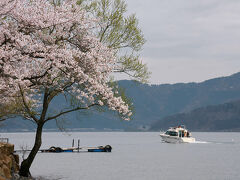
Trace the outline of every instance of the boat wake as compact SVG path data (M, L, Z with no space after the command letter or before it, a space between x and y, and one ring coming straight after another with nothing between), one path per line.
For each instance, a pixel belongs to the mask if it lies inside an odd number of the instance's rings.
M202 141L194 141L196 142L191 142L189 143L198 144L205 144L210 143L212 142Z

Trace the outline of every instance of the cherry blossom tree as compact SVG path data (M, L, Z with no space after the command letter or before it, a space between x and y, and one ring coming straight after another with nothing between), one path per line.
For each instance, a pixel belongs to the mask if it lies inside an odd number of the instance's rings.
M21 164L19 174L22 176L29 176L31 165L42 143L42 129L45 123L51 120L56 119L66 114L74 111L85 110L95 106L105 106L112 110L117 111L123 119L128 120L131 115L128 104L108 85L109 77L116 67L116 60L114 50L103 44L95 34L96 26L99 20L88 14L81 5L76 5L76 1L63 1L59 6L46 0L0 0L0 99L2 108L8 107L6 111L0 115L4 118L15 116L21 116L37 124L37 127L34 145L28 157ZM59 95L63 95L72 100L69 107L61 109L54 114L49 112L52 100Z

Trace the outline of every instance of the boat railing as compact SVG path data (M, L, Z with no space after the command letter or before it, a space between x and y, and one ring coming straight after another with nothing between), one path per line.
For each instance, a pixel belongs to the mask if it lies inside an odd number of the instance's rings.
M186 126L184 125L180 125L181 128L186 129Z

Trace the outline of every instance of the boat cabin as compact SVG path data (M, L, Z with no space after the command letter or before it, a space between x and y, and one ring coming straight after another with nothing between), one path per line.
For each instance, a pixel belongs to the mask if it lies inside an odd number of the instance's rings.
M191 133L186 130L185 127L186 126L179 126L175 127L172 127L168 130L165 132L165 134L170 136L185 137L191 137Z

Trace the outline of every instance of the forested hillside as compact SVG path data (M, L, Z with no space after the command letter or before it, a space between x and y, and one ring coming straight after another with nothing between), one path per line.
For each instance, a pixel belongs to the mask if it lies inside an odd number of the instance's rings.
M160 120L152 125L151 130L163 130L169 128L170 126L174 126L182 124L186 125L191 131L240 131L240 101L236 101L236 102L227 103L219 105L213 106L209 106L201 108L196 109L188 113L182 113L171 116L166 117Z

